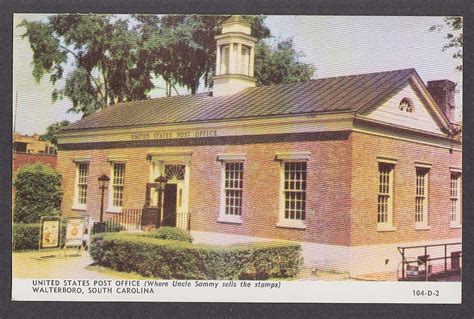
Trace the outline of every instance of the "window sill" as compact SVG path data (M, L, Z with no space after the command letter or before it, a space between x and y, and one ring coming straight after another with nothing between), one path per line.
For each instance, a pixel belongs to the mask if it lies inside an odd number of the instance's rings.
M462 224L450 224L449 228L450 227L452 229L460 229L462 228Z
M377 225L377 231L380 232L391 232L396 231L396 228L392 225Z
M295 229L305 230L306 229L306 225L303 223L292 223L284 221L279 221L276 226L280 228L284 228Z
M222 216L217 219L217 220L219 223L236 224L242 224L242 219L240 218L234 218L222 217Z
M121 213L122 211L122 207L109 207L106 209L106 213Z
M431 230L432 227L427 225L415 225L415 230Z
M73 205L71 209L74 210L82 211L86 211L87 209L87 207L83 205Z

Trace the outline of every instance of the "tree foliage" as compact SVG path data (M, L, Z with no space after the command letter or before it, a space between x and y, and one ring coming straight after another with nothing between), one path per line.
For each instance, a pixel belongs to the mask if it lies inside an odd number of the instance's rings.
M50 141L52 144L57 145L57 135L61 129L62 130L65 127L69 125L71 123L67 120L62 120L64 121L57 122L52 124L47 127L46 132L46 133L40 136L40 139L44 141Z
M256 46L255 65L255 76L257 79L257 85L266 85L282 83L289 83L309 80L313 77L315 70L314 66L299 62L299 58L304 55L300 52L295 51L292 39L288 39L277 44L275 48L263 41L258 42Z
M456 67L459 71L463 70L462 60L463 56L463 16L450 16L444 18L445 25L434 25L428 30L433 31L441 32L448 28L447 33L445 37L447 42L443 47L443 51L452 50L453 52L453 58L461 60L461 63Z
M216 55L216 42L214 37L221 32L221 24L230 16L174 15L157 16L153 15L133 15L128 17L109 15L77 14L60 14L49 17L46 21L24 21L19 25L27 29L23 36L28 38L33 52L33 76L39 82L46 74L56 87L53 93L53 100L68 98L73 103L70 112L81 113L86 116L109 105L120 102L146 99L155 85L152 80L159 77L165 81L167 95L171 95L171 89L178 86L187 88L192 94L196 93L202 84L206 87L212 86ZM285 40L273 47L264 41L272 35L264 22L265 16L244 16L252 24L252 35L258 39L255 64L257 82L264 85L306 80L313 76L315 67L298 62L301 53L294 51L292 40Z
M17 172L14 184L16 190L15 193L14 222L17 223L39 223L41 216L59 215L59 211L63 193L61 187L61 175L54 169L46 165L38 163L22 166Z

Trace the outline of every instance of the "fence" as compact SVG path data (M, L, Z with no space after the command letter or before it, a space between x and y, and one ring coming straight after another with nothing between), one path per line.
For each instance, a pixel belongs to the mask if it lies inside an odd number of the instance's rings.
M123 231L132 232L142 231L144 226L143 219L143 209L127 209L122 212L103 222L94 222L92 233L113 232ZM190 219L191 217L189 213L178 213L175 215L171 215L163 219L160 224L162 226L170 226L179 228L189 232L190 230Z
M136 232L142 230L142 209L127 209L103 222L95 222L93 226L93 233L110 232L124 231L131 232Z
M402 272L399 280L404 281L425 281L436 280L456 274L460 274L461 270L462 260L461 242L452 243L415 246L397 247L402 257ZM408 257L410 251L418 257ZM434 255L440 257L430 257ZM448 260L450 261L449 266L448 265ZM423 269L419 269L421 265Z

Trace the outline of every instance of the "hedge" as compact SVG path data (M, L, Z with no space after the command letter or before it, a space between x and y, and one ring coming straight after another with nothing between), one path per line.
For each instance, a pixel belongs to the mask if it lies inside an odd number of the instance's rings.
M18 224L14 224L12 230L12 246L13 250L32 249L38 249L39 244L40 232L40 224L24 224L20 223Z
M61 175L54 169L44 164L38 163L22 166L17 172L14 183L15 189L14 223L39 223L41 216L60 215L60 206L63 194L61 188Z
M151 276L166 279L259 279L292 277L297 275L302 264L301 249L300 244L284 241L274 241L224 246L218 246L199 244L192 244L188 242L151 238L146 235L122 233L107 233L96 235L91 238L90 253L95 262L99 265L126 272L137 272L145 276Z
M193 239L192 238L192 237L189 233L184 230L174 227L166 226L141 234L146 237L161 239L183 241L191 243Z

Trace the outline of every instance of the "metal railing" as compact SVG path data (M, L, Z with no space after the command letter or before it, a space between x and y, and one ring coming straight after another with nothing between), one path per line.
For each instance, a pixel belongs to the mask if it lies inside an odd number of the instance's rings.
M461 242L456 242L454 243L437 244L427 245L397 247L398 250L402 257L402 273L400 278L398 279L403 281L408 280L423 280L428 281L433 277L438 277L452 273L456 273L461 271L462 257ZM415 258L411 257L407 257L407 253L414 250L423 252L424 254ZM430 257L430 253L433 253L433 249L437 248L439 254L440 246L443 251L443 256L435 257ZM436 266L441 266L439 271L433 271L433 261L440 261L443 260L444 264L439 262ZM448 247L452 248L455 246L459 246L459 250L450 249L451 255L448 255ZM450 267L448 267L448 260L452 261ZM423 265L423 270L419 271L419 266ZM415 267L411 265L415 263Z
M118 214L113 216L105 221L101 222L95 222L93 226L93 233L110 232L116 232L121 231L134 232L142 230L142 219L143 209L127 209Z
M95 222L93 225L92 233L113 232L125 231L128 232L135 232L143 230L143 220L143 209L128 209L102 222ZM161 220L160 227L167 226L176 227L184 230L190 233L191 215L187 211L186 213L178 213L175 215L170 215Z
M190 230L190 222L191 217L190 213L186 212L182 213L178 213L175 215L170 215L166 217L164 217L160 224L162 226L169 226L179 228L189 232Z

